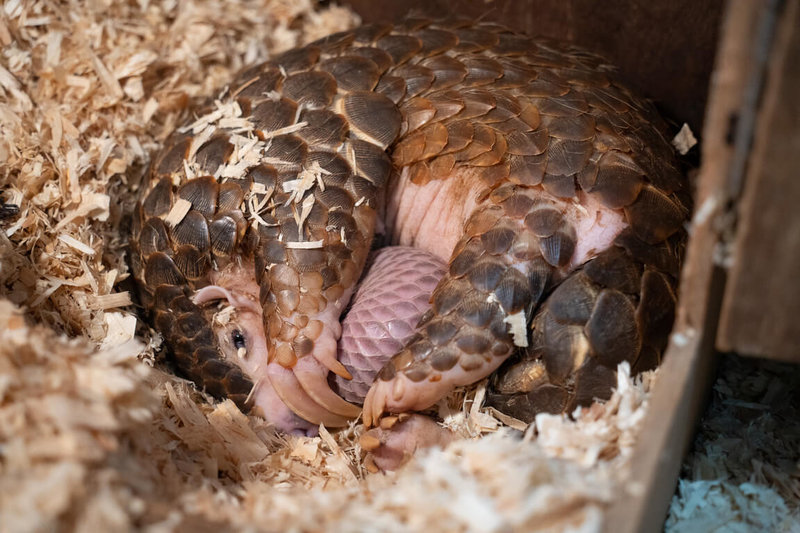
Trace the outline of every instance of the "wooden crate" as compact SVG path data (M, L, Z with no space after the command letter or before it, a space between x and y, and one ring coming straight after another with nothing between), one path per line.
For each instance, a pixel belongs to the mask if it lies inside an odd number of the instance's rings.
M800 0L662 1L625 0L610 5L589 0L498 0L489 3L460 0L417 0L399 3L353 0L349 2L368 22L397 20L412 11L435 16L453 13L496 21L530 34L569 39L599 52L619 66L622 77L656 102L670 120L688 123L695 132L701 132L701 165L694 181L695 211L680 288L680 306L674 331L651 401L650 412L631 463L632 480L606 513L606 532L658 531L661 527L678 479L680 466L711 385L717 348L800 361L800 240L800 181L791 174L800 166Z

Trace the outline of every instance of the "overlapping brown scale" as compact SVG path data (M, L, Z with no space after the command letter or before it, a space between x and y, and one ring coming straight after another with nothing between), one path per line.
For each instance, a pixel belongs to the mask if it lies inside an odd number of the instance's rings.
M642 336L648 343L657 347L659 351L664 349L675 317L676 297L671 281L662 273L647 269L642 277L640 300L636 310L636 319L641 325Z
M315 192L315 199L319 200L328 210L332 210L337 209L347 213L352 211L355 201L347 191L341 188L333 186L325 187L325 190L320 190Z
M522 105L518 99L510 96L500 95L496 95L494 100L496 105L482 117L482 122L489 124L502 123L516 118L522 113Z
M355 55L346 55L333 58L321 62L319 66L320 69L329 73L334 77L340 90L349 91L371 91L377 84L380 76L382 72L375 63L366 57Z
M143 214L147 217L157 217L166 215L172 207L173 200L172 197L172 181L168 178L162 178L156 182L147 195L142 203L142 208Z
M428 99L420 97L407 99L400 107L402 115L405 119L401 132L401 136L408 132L413 132L430 121L436 115L436 110Z
M317 109L313 110L304 110L300 116L300 122L306 122L305 126L297 131L296 135L301 138L309 145L334 150L343 144L348 131L348 124L344 117L327 109Z
M179 245L174 253L173 260L175 264L181 272L188 280L195 281L205 277L211 267L210 257L207 249L203 250L191 245Z
M576 189L575 178L571 175L557 175L546 173L542 180L541 184L544 191L552 196L559 198L574 198L576 195Z
M536 359L512 357L497 373L491 380L492 390L497 396L517 395L521 393L527 393L549 384L549 378L544 364L540 359Z
M149 218L143 225L139 234L137 244L140 252L145 258L156 252L167 252L170 244L167 228L162 219L158 218Z
M429 17L411 15L406 17L395 25L395 31L398 33L417 33L421 30L431 25L433 21Z
M655 246L645 242L639 238L631 227L623 229L613 243L623 248L636 260L655 269L668 274L674 278L678 277L680 266L680 258L670 246L668 242L663 242Z
M598 290L585 273L579 273L569 277L559 285L557 297L548 299L547 310L558 323L577 325L582 326L588 322L592 314L598 294Z
M636 359L642 342L641 336L635 316L636 310L630 299L621 292L611 289L604 289L598 296L593 312L585 327L587 337L597 358L603 365L613 368L619 363L625 360L631 361Z
M469 161L491 150L494 146L496 138L494 131L489 127L479 123L474 123L474 131L471 143L464 149L455 153L457 161L462 162Z
M215 257L219 258L231 256L234 252L238 243L239 237L239 229L236 220L230 215L218 215L208 226L211 249Z
M542 359L552 383L563 385L590 355L590 347L583 332L583 326L567 325L557 322L553 316L548 313L543 313L534 320L534 328L542 330L546 340L543 346L540 346Z
M454 49L456 52L465 54L470 52L481 51L493 47L499 42L499 38L496 33L480 28L472 27L456 28L454 32L458 39L458 44Z
M166 146L160 154L156 158L154 167L156 175L168 175L182 171L185 159L189 152L191 145L192 139L188 136L173 134L168 140Z
M510 121L515 127L509 132L504 135L507 143L507 150L509 154L524 156L535 156L544 153L550 142L550 136L548 131L544 129L540 129L533 131L525 131L520 127L518 119ZM497 129L497 125L493 126Z
M597 119L597 124L598 130L594 140L595 149L601 152L613 150L625 153L630 153L633 149L631 144L626 137L615 133L609 133L601 124L603 120L602 117Z
M583 67L564 68L558 69L558 75L570 83L588 87L592 90L599 87L609 87L610 81L606 73L598 69L592 69Z
M405 97L412 98L421 94L430 89L435 77L433 71L425 66L414 64L406 64L392 71L397 78L402 79L405 89Z
M564 224L555 232L551 235L541 239L541 247L542 257L551 265L555 267L562 267L568 264L574 252L577 242L577 236L574 228L568 224Z
M155 252L146 259L145 266L144 278L147 284L151 287L157 287L160 285L182 285L186 283L185 277L176 266L172 259L166 253L160 252Z
M598 400L602 401L610 398L617 381L615 367L609 367L604 365L599 361L595 359L589 359L584 364L576 373L574 389L574 399L571 407L573 408L580 405L587 406Z
M371 23L360 26L352 31L354 35L354 42L364 44L373 44L375 41L391 32L392 26L388 24Z
M547 151L547 173L555 175L571 176L581 171L586 165L593 152L593 148L592 143L585 141L575 141L556 138L551 138Z
M433 56L451 49L458 43L458 38L453 32L440 29L430 28L426 28L415 32L414 36L420 40L422 44L419 53L424 56Z
M545 115L542 119L542 123L547 129L550 135L560 139L578 141L588 141L593 139L596 134L596 121L588 112L574 116L561 116Z
M219 186L216 180L210 176L204 176L187 181L178 188L177 193L178 197L188 201L192 204L192 208L209 219L216 211Z
M631 369L632 374L638 375L638 374L646 371L653 370L658 367L662 359L663 350L650 345L644 345L641 350L639 356L633 365Z
M350 48L355 40L355 32L352 30L344 30L324 37L310 43L309 46L316 47L320 49L324 54L337 55Z
M276 136L270 140L263 152L265 157L274 160L272 163L277 167L287 167L291 169L302 166L306 159L308 148L305 142L298 136L290 134Z
M373 144L368 142L357 140L352 140L351 146L356 166L354 172L368 180L371 184L379 189L384 187L392 170L392 163L388 156L385 152Z
M439 90L452 87L462 82L467 75L467 71L463 63L457 59L446 55L438 55L420 62L420 65L431 71L434 77L433 82L430 86L430 90Z
M503 261L484 256L471 267L466 276L473 287L481 291L488 292L493 291L499 282L506 268Z
M267 194L275 188L277 181L277 170L272 166L263 163L250 168L242 179L228 179L227 183L232 183L238 185L242 190L245 195L250 192L251 188L254 183L260 185ZM256 197L261 201L261 193Z
M564 80L548 70L539 70L536 79L524 86L523 91L526 96L545 99L555 97L561 97L568 94L570 90L569 84Z
M611 86L606 88L594 87L590 91L586 91L584 95L586 100L591 106L602 110L611 114L621 114L630 111L631 107L630 98L620 92L616 86Z
M429 158L440 153L447 144L448 140L448 132L444 125L437 122L417 130L406 136L396 144L392 153L394 163L399 167L408 166L412 164Z
M683 175L673 166L663 161L665 154L661 153L657 155L653 153L652 162L652 166L648 167L647 179L657 188L666 193L680 193L682 190L686 195L686 200L676 198L678 202L685 206L691 205L691 197L683 184Z
M508 194L499 200L506 216L516 219L524 219L531 211L535 201L523 188L512 187Z
M442 148L440 154L448 154L462 150L473 140L474 130L475 129L471 122L467 120L457 120L446 123L446 133L447 141L446 145Z
M588 278L600 286L615 289L628 294L635 294L640 290L641 268L635 264L632 257L621 248L616 246L612 246L585 264L583 271Z
M680 229L686 218L687 210L677 202L659 191L653 187L648 185L642 188L635 202L625 207L626 216L636 235L647 243L654 244L661 242Z
M309 165L318 164L323 171L324 179L324 183L338 184L340 185L346 183L352 176L353 171L348 163L341 155L331 152L313 151L308 154L306 160Z
M582 93L573 90L562 96L554 96L550 98L542 99L538 102L538 110L543 115L551 115L559 117L575 117L587 113L589 109L586 99Z
M498 40L497 44L491 47L491 51L495 54L501 56L522 56L530 53L536 46L529 37L521 35L513 34L509 32L503 32L498 34Z
M276 100L267 99L257 105L253 108L250 120L256 130L266 133L281 129L294 124L297 114L297 104L292 100L285 98L281 98Z
M336 81L332 75L326 72L314 71L301 71L290 75L283 81L283 92L284 96L301 104L313 108L322 108L330 105L337 90L337 86Z
M463 82L467 86L484 86L492 83L503 76L503 69L501 64L492 58L481 56L466 57L463 61L467 71L467 75Z
M509 180L514 183L529 186L535 186L540 184L544 176L547 165L547 158L545 153L537 156L509 156L507 159L510 167Z
M554 72L560 68L564 68L574 63L575 59L570 53L569 48L565 49L557 42L541 40L531 45L537 52L526 56L527 61L532 64L543 67L547 67L547 70Z
M494 87L502 89L518 88L525 92L525 88L538 77L538 71L532 67L517 60L504 58L501 60L499 59L503 69L502 77L495 82Z
M228 162L228 161L235 147L229 142L227 135L218 135L208 141L198 148L194 158L196 164L199 171L206 174L214 175L219 167Z
M256 102L266 99L268 94L272 92L280 89L284 76L278 67L270 65L263 65L253 69L249 69L238 75L232 91L233 96L240 99L246 99Z
M507 143L504 135L495 135L495 141L491 150L485 152L469 160L468 165L478 167L490 167L498 165L503 159L507 152Z
M436 92L426 96L436 110L436 114L433 120L442 121L457 115L462 118L460 115L465 105L463 99L458 91L450 90Z
M239 183L229 181L221 184L220 183L218 195L218 211L224 211L233 210L241 208L245 193Z
M381 94L368 92L353 92L342 96L341 107L342 114L347 118L351 129L367 139L379 145L384 149L396 139L399 133L402 122L402 117L397 108L391 100Z
M297 72L305 71L317 63L321 53L321 49L316 46L307 46L305 47L292 49L282 53L271 60L270 63L282 67L284 71L290 74Z
M375 90L384 95L396 104L399 104L406 94L406 85L405 80L401 77L397 76L383 75Z
M347 184L347 188L362 206L374 209L378 209L381 196L381 189L375 185L372 181L361 176L356 176Z
M496 103L494 95L488 90L478 88L474 88L462 93L461 97L464 104L463 109L459 110L458 117L461 121L484 116L495 107Z
M422 43L420 39L409 35L395 35L391 34L381 37L375 41L375 45L389 54L392 58L395 65L401 65L416 55L422 47Z
M173 242L178 245L188 245L205 252L210 248L210 237L206 217L197 211L191 209L184 217L171 231L171 237Z
M502 274L493 291L493 295L507 315L517 313L526 307L532 300L537 299L544 289L543 285L540 286L536 277L527 277L516 269L512 268L508 268Z
M596 166L587 167L588 170L579 174L578 181L582 189L593 194L607 207L615 210L631 204L636 200L645 184L643 172L627 155L616 152L608 152L601 157Z
M365 46L351 49L349 53L366 58L372 61L377 67L380 75L383 75L393 64L391 56L384 51L378 48L370 46Z

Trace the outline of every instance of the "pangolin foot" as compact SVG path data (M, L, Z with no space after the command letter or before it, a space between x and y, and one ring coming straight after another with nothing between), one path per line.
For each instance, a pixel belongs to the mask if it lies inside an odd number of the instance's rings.
M398 416L388 416L383 418L378 426L361 435L360 444L363 450L367 452L365 459L365 466L372 472L396 470L407 462L414 455L417 450L434 446L445 447L457 437L454 433L427 416L416 414L402 414Z

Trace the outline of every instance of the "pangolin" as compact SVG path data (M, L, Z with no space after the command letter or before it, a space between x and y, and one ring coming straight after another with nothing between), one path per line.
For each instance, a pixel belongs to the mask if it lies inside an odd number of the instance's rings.
M169 137L148 171L132 221L131 266L147 316L163 336L176 368L213 396L230 398L245 411L254 408L283 430L311 434L319 424L339 428L363 413L365 426L375 425L383 414L425 410L454 388L478 381L508 362L493 380L489 401L514 416L529 420L537 411L561 412L610 393L618 363L629 360L635 372L657 365L671 329L690 195L654 106L625 89L603 59L574 46L528 38L494 24L410 18L396 25L373 24L337 33L243 71L216 97L195 112L192 120ZM413 321L387 363L364 376L350 353L345 365L337 355L343 316L372 249L382 245L411 246L441 262L415 316L398 300L385 319Z

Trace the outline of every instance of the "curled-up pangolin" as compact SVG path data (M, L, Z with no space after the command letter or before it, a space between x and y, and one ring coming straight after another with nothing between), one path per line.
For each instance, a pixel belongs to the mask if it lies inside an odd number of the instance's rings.
M196 120L175 132L153 161L133 219L131 265L151 321L163 335L176 367L214 396L231 398L243 409L254 408L285 431L313 433L318 425L342 426L362 414L366 426L376 425L384 414L426 410L454 388L481 380L509 361L491 381L490 403L511 415L528 421L539 411L559 412L609 395L618 363L629 360L635 372L657 365L671 326L690 195L655 110L618 83L602 60L583 50L517 35L495 25L410 19L397 26L370 25L331 36L241 72L219 96L194 114ZM350 301L377 235L382 243L417 247L442 262L438 273L409 274L413 285L424 278L433 292L415 312L400 298L380 321L409 338L380 369L350 350L367 329L350 329L339 361L340 318ZM378 288L400 276L383 273ZM352 317L372 305L355 302Z

